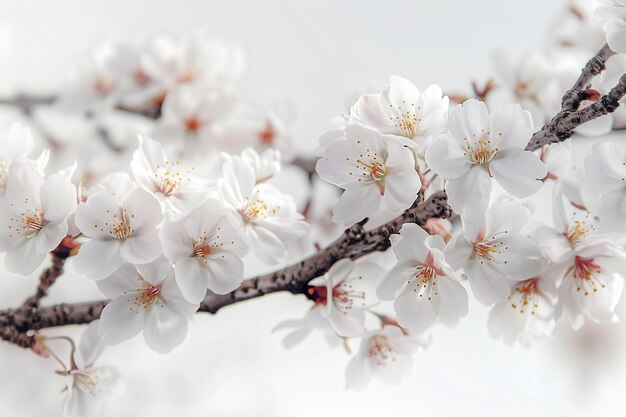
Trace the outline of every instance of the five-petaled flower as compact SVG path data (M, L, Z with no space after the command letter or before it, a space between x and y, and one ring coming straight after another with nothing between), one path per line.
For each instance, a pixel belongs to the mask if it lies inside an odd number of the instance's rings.
M382 208L396 214L410 207L416 199L421 186L420 178L415 169L414 156L409 149L393 141L385 140L380 133L375 130L352 123L345 130L345 139L333 142L326 148L324 157L318 160L316 170L321 178L345 190L334 208L334 222L351 225L378 212Z
M476 217L484 213L488 206L492 187L491 176L508 192L517 197L527 197L535 193L540 187L542 179L547 175L547 168L534 153L524 150L533 133L533 124L530 114L518 105L509 105L496 109L490 115L484 103L477 100L471 99L453 108L449 120L449 134L436 137L427 150L425 157L429 167L447 180L446 188L449 203L454 211L467 217Z
M143 330L143 336L146 343L150 348L159 353L168 353L186 338L188 327L188 321L198 309L198 303L192 304L185 299L176 284L172 267L161 258L153 262L135 266L126 263L108 278L97 282L98 287L103 294L111 299L102 312L98 331L106 344L114 345L133 337Z

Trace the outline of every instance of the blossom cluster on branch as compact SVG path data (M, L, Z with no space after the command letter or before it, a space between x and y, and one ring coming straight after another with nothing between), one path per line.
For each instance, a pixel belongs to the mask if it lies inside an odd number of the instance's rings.
M41 98L24 95L0 101L22 111L20 123L14 123L0 139L0 246L7 270L27 276L42 266L49 255L54 264L42 273L36 293L17 308L0 312L0 334L2 339L56 360L68 382L64 416L85 415L123 390L117 370L94 363L105 346L117 345L141 333L149 349L166 354L186 340L189 319L198 311L214 313L222 307L281 290L304 295L312 304L303 319L282 321L275 330L286 331L284 346L293 347L317 330L332 344L361 340L346 370L348 388L363 389L373 377L396 384L409 372L416 351L430 346L432 326L456 327L468 313L470 296L490 309L488 328L492 337L526 345L554 335L558 319L565 317L576 330L588 322L612 322L624 287L626 215L626 143L596 142L582 164L574 163L569 139L574 132L596 137L624 126L622 101L626 93L624 49L626 6L618 0L596 11L606 22L602 38L591 54L557 30L563 55L586 54L587 65L572 78L547 62L569 62L552 54L524 59L515 64L498 54L498 79L475 91L474 97L448 96L435 84L421 90L404 77L392 76L386 89L363 95L321 136L317 162L297 156L289 140L288 112L262 108L237 96L236 83L242 72L243 55L238 47L213 38L203 31L193 31L176 40L156 36L141 46L115 42L98 47L80 63L71 83L53 96ZM67 259L87 279L94 280L106 301L43 307L39 301L62 274ZM306 179L309 196L301 205L278 178L288 165ZM250 256L270 266L306 255L301 261L262 276L246 279ZM64 336L48 337L44 328L90 323L78 344ZM335 237L343 226L347 229L329 246L312 251L313 241ZM71 351L64 361L55 345L66 341ZM591 12L579 12L579 25L590 25ZM390 266L379 253L389 250Z

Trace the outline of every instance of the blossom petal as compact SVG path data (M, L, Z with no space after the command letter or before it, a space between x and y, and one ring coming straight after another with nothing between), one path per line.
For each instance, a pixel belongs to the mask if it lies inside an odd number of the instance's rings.
M540 179L544 178L547 174L547 168L543 162L541 162L537 155L527 151L516 149L507 149L498 152L490 164L490 172L499 184L508 192L519 198L527 197L537 192L541 185Z

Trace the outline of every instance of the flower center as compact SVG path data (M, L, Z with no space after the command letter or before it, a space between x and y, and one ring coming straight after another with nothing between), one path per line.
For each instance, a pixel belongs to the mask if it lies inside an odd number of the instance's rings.
M262 143L266 145L271 145L273 142L276 136L276 132L272 124L268 122L267 123L265 129L261 130L258 135L261 142Z
M212 249L209 245L205 245L197 244L194 249L194 255L200 259L200 260L204 260L212 251Z
M574 246L581 243L589 234L595 230L594 225L587 225L586 221L575 220L569 227L567 231L562 234L570 241L570 243Z
M364 291L355 291L351 283L344 281L333 288L332 293L332 297L333 305L340 311L346 314L353 308L356 302L360 302L360 307L365 307L365 300L366 296Z
M490 161L498 151L497 147L492 149L492 145L490 139L479 139L477 143L470 144L468 140L465 138L466 155L469 155L470 161L475 164L481 165L486 163Z
M404 136L408 138L412 138L417 134L419 123L422 121L417 116L414 102L409 105L403 102L404 106L397 106L397 110L392 110L392 115L389 116L389 120L398 131ZM393 108L393 104L389 106ZM419 111L420 107L417 108Z
M598 287L605 288L605 284L601 280L599 276L601 271L601 267L595 263L593 258L583 258L579 256L575 256L575 264L573 272L573 277L576 281L577 285L576 292L582 292L586 297L591 292L597 292Z
M396 359L394 353L392 349L389 345L387 337L382 335L375 335L370 338L369 346L367 352L369 358L374 361L376 365L383 366L387 365L388 361L395 361Z
M111 235L117 239L121 240L126 238L132 234L132 227L126 224L127 223L123 220L122 220L116 224L111 228L110 233Z
M149 307L156 302L160 294L162 289L162 285L153 285L149 284L138 290L139 293L136 299L136 303L141 307L145 309Z
M201 123L198 118L194 117L190 117L184 120L185 129L189 132L196 133L199 129L201 127Z
M164 194L169 196L184 184L190 180L191 172L189 170L182 172L179 169L180 161L169 162L171 161L165 161L165 165L157 164L155 165L156 171L154 175L157 182L157 188ZM193 166L191 170L194 170Z
M522 314L530 308L530 314L535 316L535 309L538 308L538 278L531 278L520 283L513 289L508 299L513 309L517 309Z
M270 212L270 210L267 204L264 200L260 199L255 199L248 203L242 212L242 215L246 221L250 222L254 221L258 221L267 219Z
M487 241L481 241L473 242L473 249L476 255L487 260L491 260L489 254L496 251L496 245Z

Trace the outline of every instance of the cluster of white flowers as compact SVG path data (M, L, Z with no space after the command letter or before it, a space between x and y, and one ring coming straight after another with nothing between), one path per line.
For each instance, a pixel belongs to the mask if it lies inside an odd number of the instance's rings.
M364 95L321 137L316 170L319 177L342 191L339 199L312 197L307 208L319 235L332 236L329 220L347 227L360 222L370 229L393 219L423 198L444 189L457 220L432 219L422 227L410 222L390 237L393 265L385 268L376 255L338 260L325 274L310 281L307 294L314 304L302 320L289 320L276 327L291 330L283 344L294 347L315 330L322 331L330 343L359 337L362 343L347 368L347 387L363 389L373 377L395 384L409 373L416 349L429 347L433 326L456 327L469 312L468 286L476 302L491 308L487 325L491 335L508 343L528 344L553 335L561 315L577 330L587 321L612 323L624 287L626 215L626 144L598 141L582 164L575 164L568 144L529 151L525 149L535 130L557 112L568 68L553 68L542 54L525 57L515 64L498 55L499 89L506 103L485 94L453 105L436 84L421 91L407 79L394 75L383 92ZM141 47L118 43L103 44L83 61L70 87L49 106L36 107L30 114L35 131L16 123L0 138L0 247L7 270L27 276L43 264L47 254L70 242L77 247L70 258L77 271L94 282L108 301L99 320L88 327L61 375L69 377L66 416L85 415L91 406L120 393L116 370L93 365L103 346L119 344L141 333L148 348L166 354L185 340L189 322L209 292L221 295L235 291L244 280L244 258L250 252L266 264L275 265L287 257L289 247L307 234L311 224L298 212L294 198L275 184L283 162L293 156L287 141L287 111L263 110L236 97L235 85L243 70L241 50L195 30L177 41L162 37L152 38ZM600 9L611 48L623 53L626 23L624 0L611 0L611 5ZM625 70L625 55L616 55L594 91L605 92ZM582 126L578 131L597 136L621 124L618 114ZM32 154L42 140L46 146L37 158ZM95 158L74 162L75 154L91 155ZM44 351L53 354L44 337L41 341ZM594 93L580 105L591 104Z
M586 180L602 193L599 213L595 213L572 197L566 200L562 188L574 169L567 146L548 154L545 149L534 152L524 150L536 128L530 113L516 104L496 106L491 112L484 102L472 99L448 109L448 100L435 85L422 92L404 78L392 77L388 88L380 94L364 94L332 132L324 135L317 171L321 178L345 190L334 208L334 221L351 225L368 217L367 227L388 221L413 204L419 191L427 195L442 188L447 192L449 205L461 218L451 231L443 225L406 224L390 240L397 262L388 273L382 273L373 254L355 261L339 260L323 277L310 282L309 296L316 304L302 321L291 321L284 327L295 328L286 343L291 347L315 329L344 338L362 337L361 348L347 368L348 387L363 388L373 375L392 383L406 374L416 347L428 347L430 329L439 323L453 328L468 314L468 292L463 284L466 280L477 302L491 308L488 322L489 334L510 344L516 342L527 345L541 338L552 337L562 312L576 329L587 319L598 322L616 321L615 308L622 294L626 254L617 237L595 229L614 229L612 224L624 226L626 194L626 146L605 142L597 143L586 161ZM395 317L385 314L385 301L393 302ZM555 198L547 202L539 191L551 192ZM542 217L545 210L555 213L551 222Z

